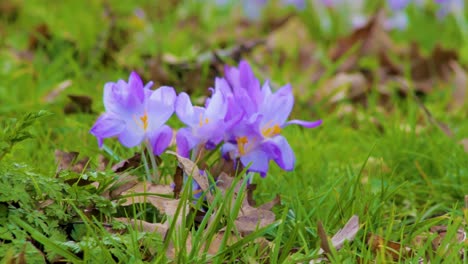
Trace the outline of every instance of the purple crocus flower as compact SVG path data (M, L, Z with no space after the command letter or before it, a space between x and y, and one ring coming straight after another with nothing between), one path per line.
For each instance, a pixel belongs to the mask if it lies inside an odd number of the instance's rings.
M303 10L306 6L306 0L283 0L281 1L283 5L293 5L296 9L301 10Z
M188 158L190 150L191 150L198 146L204 145L208 148L213 148L223 140L224 136L224 120L228 106L222 93L223 87L227 86L227 82L223 79L217 78L215 82L215 89L212 89L213 93L211 98L207 102L206 107L193 106L188 95L185 92L180 94L176 102L175 110L177 115L182 122L189 127L179 129L179 130L176 136L177 148L178 154Z
M462 17L463 16L464 4L464 0L435 0L436 3L439 4L439 9L437 12L437 16L440 20L441 19L445 17L450 13L454 15L454 16L458 16Z
M399 11L405 9L406 7L410 2L410 0L389 0L387 1L390 7L393 11Z
M292 170L294 167L295 159L294 154L288 142L281 134L282 129L291 124L297 124L308 128L312 128L320 125L322 120L311 122L298 120L286 121L291 112L294 104L294 100L290 84L285 86L273 93L267 81L260 90L259 81L255 77L253 72L247 62L243 61L239 64L239 69L226 67L226 78L230 85L231 90L228 90L228 96L235 98L238 103L236 108L226 115L228 117L242 118L226 133L226 142L222 148L223 155L232 159L239 159L244 166L250 166L247 170L260 173L264 177L268 169L269 161L274 160L283 170Z
M155 90L149 90L153 83L150 82L144 86L142 81L136 72L131 72L128 83L121 79L115 83L111 82L107 83L104 88L104 104L106 112L100 116L89 132L97 137L100 148L104 138L114 137L118 137L121 144L127 147L133 147L138 145L145 141L149 144L155 155L160 155L168 146L172 138L172 129L164 124L174 112L174 103L176 99L176 93L172 87L163 86Z

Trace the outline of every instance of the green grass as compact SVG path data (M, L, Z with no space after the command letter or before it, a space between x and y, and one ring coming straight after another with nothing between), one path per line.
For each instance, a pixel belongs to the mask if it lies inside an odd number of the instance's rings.
M315 14L302 13L297 22L306 24L308 35L304 41L317 44L309 55L327 64L326 73L318 83L310 83L311 68L303 70L298 63L301 44L264 53L261 47L246 56L261 79L270 78L273 84L291 83L297 96L293 119L323 119L323 126L310 130L290 126L283 132L295 152L297 160L294 172L284 172L273 164L266 178L255 177L255 198L259 205L280 195L281 205L274 207L276 222L242 238L238 233L234 222L240 210L241 198L231 205L234 189L228 190L226 197L217 192L204 220L197 229L193 225L195 214L188 214L179 226L172 222L166 238L155 232L143 232L134 227L112 221L112 217L140 218L152 222L163 218L152 205L132 206L125 211L115 200L101 196L105 188L65 184L64 178L89 177L104 186L111 186L120 176L109 171L95 172L100 154L109 157L112 164L119 162L99 147L89 130L99 113L103 111L102 92L104 83L126 78L131 70L137 70L146 81L157 78L156 82L166 80L179 91L190 90L195 98L201 98L212 81L206 62L197 73L201 81L181 81L189 72L179 73L169 66L156 61L168 75L165 79L151 71L147 57L170 56L182 61L191 61L203 52L238 45L237 33L250 40L269 36L268 21L289 12L284 10L264 14L262 25L236 33L239 7L205 8L194 1L185 1L175 8L167 1L143 1L133 4L116 1L75 1L51 4L42 0L26 1L13 0L9 2L18 9L16 19L0 16L0 121L2 125L1 150L12 142L11 152L0 152L0 257L4 263L14 263L24 258L30 263L65 261L76 263L159 263L164 262L187 263L256 263L306 263L315 258L320 247L317 224L320 220L331 238L354 214L360 217L360 229L355 239L329 257L333 263L403 262L414 263L420 258L430 258L431 263L461 263L458 251L463 248L466 262L466 243L453 243L457 229L467 230L468 209L464 207L464 198L468 193L468 155L457 142L468 136L468 103L455 111L447 111L454 87L443 82L422 100L435 119L448 125L455 134L451 139L430 121L413 97L391 96L393 111L380 111L376 89L371 90L369 108L353 105L355 113L341 115L337 109L353 104L347 100L338 103L336 110L331 110L327 103L314 101L313 95L325 81L334 76L337 65L327 59L327 49L339 36L349 32L345 24L337 25L334 32L313 34L316 24L304 21ZM420 45L428 51L439 41L460 53L462 62L468 46L462 29L451 19L436 25L443 29L449 28L460 35L440 37L431 33L414 36ZM62 172L56 175L57 165L53 154L56 149L79 152L81 157L90 157L89 173ZM396 241L413 249L414 254L394 260L372 249L366 238L370 234L378 235L389 241ZM35 50L33 59L22 59L19 54L27 49L29 39L35 27L42 23L47 24L52 37ZM63 114L70 94L92 96L94 113ZM414 22L408 31L391 35L403 46L409 46L415 29L423 27L428 18L410 11ZM447 235L441 246L434 250L427 230L436 225L447 226ZM125 149L115 140L105 140L106 147L120 159L130 158L137 149ZM172 155L164 154L162 170L164 177L173 174L177 163ZM43 100L47 94L67 79L72 85L50 102ZM24 115L44 110L52 114L28 121L23 130L19 124ZM204 244L217 239L221 242L216 254L208 254ZM177 214L184 215L184 204L191 193L185 187ZM121 44L120 51L110 51L106 38ZM146 12L143 20L133 15L137 6ZM141 167L131 172L142 179L146 177ZM23 141L15 137L26 131L32 135ZM414 241L419 236L429 237L417 246ZM166 254L169 247L174 247L175 259ZM174 117L169 123L176 127L182 126ZM402 59L400 63L410 66L411 61ZM40 206L52 199L53 205ZM216 237L224 226L225 234ZM229 63L234 64L232 58L223 58ZM247 195L242 188L240 196Z

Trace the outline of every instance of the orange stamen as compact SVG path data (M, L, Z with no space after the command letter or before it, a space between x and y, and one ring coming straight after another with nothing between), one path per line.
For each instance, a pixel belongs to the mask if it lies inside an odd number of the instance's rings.
M238 152L239 150L240 155L245 155L246 153L245 145L248 143L248 140L246 136L242 136L244 137L238 137L236 138L238 147Z
M271 137L275 136L281 133L282 130L280 126L276 124L277 125L275 125L271 127L263 128L261 131L263 136L268 138Z

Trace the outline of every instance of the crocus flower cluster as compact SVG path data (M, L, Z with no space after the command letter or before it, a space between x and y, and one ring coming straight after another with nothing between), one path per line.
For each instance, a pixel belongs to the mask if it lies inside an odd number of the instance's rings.
M117 137L123 146L132 147L142 144L149 146L155 155L160 155L170 144L172 137L172 129L164 123L175 113L186 126L178 130L176 137L177 152L182 156L194 159L201 148L211 150L220 145L223 158L239 162L250 171L265 176L268 170L269 162L273 159L283 170L293 170L295 161L294 154L286 139L281 135L282 129L294 124L309 128L319 126L322 121L287 120L293 108L294 100L291 85L286 85L273 92L267 80L262 86L247 62L242 61L238 67L225 67L225 78L216 78L214 88L210 88L211 94L203 107L193 105L188 94L182 92L177 97L173 88L165 86L151 91L152 82L144 85L137 73L130 74L128 82L122 81L107 83L104 88L104 104L106 112L100 116L90 131L98 140L101 147L104 138Z
M177 145L179 154L189 157L189 152L194 149L196 153L201 146L211 149L222 142L221 152L225 159L238 160L250 171L257 172L264 176L268 170L269 161L274 160L283 170L293 170L295 159L293 151L287 141L281 134L282 130L289 125L295 124L310 128L321 125L321 120L312 122L297 120L287 121L294 104L294 100L291 85L286 85L273 92L268 81L261 85L247 62L242 61L238 68L232 67L225 67L225 77L215 79L215 88L211 88L212 96L208 98L204 107L192 106L188 95L184 93L180 94L177 100L175 110L181 121L185 123L188 127L180 129L177 135Z

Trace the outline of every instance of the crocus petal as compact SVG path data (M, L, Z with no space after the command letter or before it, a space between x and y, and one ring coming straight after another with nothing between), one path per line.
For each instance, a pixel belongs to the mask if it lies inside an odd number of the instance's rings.
M295 162L295 158L294 153L292 149L286 139L282 136L276 136L270 140L265 144L264 148L268 148L270 153L275 153L273 158L278 165L283 169L288 171L293 170ZM277 148L274 150L272 149Z
M149 82L144 86L144 90L148 90L155 84L153 83L155 82L151 81Z
M166 86L162 86L154 91L148 99L147 102L147 111L149 122L150 130L158 129L160 127L170 118L174 111L174 104L176 100L176 95L175 90L171 87Z
M176 139L177 151L178 154L184 157L190 157L190 151L198 144L198 140L196 139L188 128L182 128L180 129L179 129L176 135Z
M264 120L261 125L281 125L285 123L291 112L293 107L294 101L291 85L286 85L281 88L277 91L264 99L260 112L264 116ZM269 85L266 82L265 85Z
M134 94L143 93L142 86L138 87L138 83L133 79L133 90L130 90L130 86L124 80L120 80L115 83L110 82L110 83L105 84L104 91L104 95L103 99L105 108L107 113L112 113L119 116L130 116L134 113L139 113L143 111L143 101L139 99L139 96ZM139 88L141 91L140 93Z
M227 105L222 94L220 90L215 90L210 100L205 112L205 117L212 119L214 118L219 119L224 119L225 116L227 111Z
M122 96L117 95L116 92L120 92L117 87L115 83L109 82L104 85L104 90L103 101L106 111L110 113L119 114L122 108L120 105L121 105L121 98Z
M143 83L139 75L135 72L131 72L129 79L128 85L129 93L129 99L134 98L138 100L141 104L144 100L144 96Z
M252 151L243 156L240 157L241 163L245 166L243 167L248 167L248 171L257 172L263 177L265 176L268 169L269 163L269 159L265 152L259 149Z
M288 126L294 124L302 126L308 128L313 128L318 126L322 124L322 120L312 121L295 120L291 120L287 122L286 122L283 127Z
M260 89L260 84L259 80L255 77L254 73L248 62L244 60L240 62L239 67L239 73L240 83L242 87L242 88L246 89L253 99L257 102L260 97L261 90Z
M143 140L145 135L143 129L138 127L139 126L136 123L132 124L127 124L124 130L120 133L119 138L119 142L120 140L121 144L128 148L136 146L140 144Z
M183 123L189 126L193 126L197 124L197 117L196 117L194 112L194 108L190 100L190 97L186 94L187 93L181 92L177 98L175 105L175 110L178 117Z
M150 143L152 147L153 153L154 154L158 156L160 155L166 150L170 143L172 139L173 132L171 128L167 125L163 125L161 128L155 131L151 131L147 136L148 136L149 143Z
M97 137L98 141L99 147L102 147L102 139L119 135L123 131L125 127L125 122L117 117L109 114L102 114L98 119L93 126L90 131L91 134Z
M237 148L236 144L230 143L231 142L227 142L223 144L221 148L221 153L224 159L235 159L237 155Z

